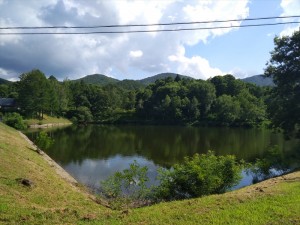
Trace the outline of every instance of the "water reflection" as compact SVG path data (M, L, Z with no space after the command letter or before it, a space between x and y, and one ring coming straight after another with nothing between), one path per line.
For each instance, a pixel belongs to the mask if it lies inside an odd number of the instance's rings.
M269 146L277 145L281 153L285 155L289 155L295 151L299 145L299 141L293 140L286 142L281 134L274 134L267 130L232 128L203 128L187 127L165 126L101 126L92 125L88 126L71 126L66 128L49 131L49 133L55 141L53 145L46 151L49 155L79 181L87 185L98 187L101 180L105 179L110 175L117 171L127 168L129 164L136 160L140 165L149 167L150 174L154 175L157 166L170 167L174 164L182 161L185 156L191 156L197 153L205 153L209 150L213 150L218 155L234 154L239 159L250 161L263 157ZM249 177L245 174L244 178L239 186L249 185ZM31 139L35 139L36 133L33 132L28 134Z

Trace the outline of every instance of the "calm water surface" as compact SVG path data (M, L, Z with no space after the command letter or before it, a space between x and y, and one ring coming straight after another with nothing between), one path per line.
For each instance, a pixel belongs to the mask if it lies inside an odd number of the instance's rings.
M250 162L265 155L270 146L278 145L281 153L295 159L300 145L298 140L285 141L281 134L275 134L268 130L236 128L207 128L164 126L116 126L90 125L88 126L72 126L49 131L49 133L55 141L53 145L45 152L81 183L96 189L100 188L100 181L105 179L110 175L118 171L128 168L129 164L136 160L140 165L149 167L149 177L155 177L157 167L160 166L169 168L175 163L181 162L185 156L191 156L197 153L205 153L209 150L213 150L218 155L234 154L239 159L243 159ZM251 184L252 182L252 176L243 173L243 179L236 188ZM32 139L36 138L37 132L28 132L28 136Z

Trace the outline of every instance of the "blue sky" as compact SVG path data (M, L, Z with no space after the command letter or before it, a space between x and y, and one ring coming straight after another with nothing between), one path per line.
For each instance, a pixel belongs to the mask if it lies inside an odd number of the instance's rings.
M275 35L279 35L284 28L283 26L270 26L268 27L259 27L241 28L238 30L233 31L223 36L213 39L207 44L201 43L194 47L188 49L189 56L199 54L200 51L203 57L207 59L211 62L211 66L220 68L223 71L230 71L234 68L237 76L242 77L252 75L262 74L266 63L270 57L270 52L274 47L273 40ZM249 3L249 14L248 18L256 18L278 16L284 12L281 9L279 0L257 0ZM241 24L247 24L246 22Z
M299 24L262 27L221 29L195 31L125 34L69 35L0 35L0 77L9 80L17 80L20 74L38 68L47 75L55 75L59 80L79 78L89 74L100 73L119 79L139 79L165 72L172 72L190 76L201 79L229 73L239 78L255 75L263 73L266 63L270 57L270 52L274 47L273 42L274 36L291 35L293 31L299 29ZM47 1L31 0L0 0L0 27L25 26L55 26L59 25L74 26L106 25L117 24L140 24L203 21L238 19L279 16L300 15L300 0L194 0L133 1L121 0L51 0ZM221 25L243 25L249 22L241 21ZM22 32L22 30L0 30L0 32ZM269 22L281 22L284 20L277 19ZM160 26L151 29L162 29L167 27ZM202 26L211 27L215 24L207 24ZM291 21L300 21L298 17ZM60 30L42 30L55 32Z

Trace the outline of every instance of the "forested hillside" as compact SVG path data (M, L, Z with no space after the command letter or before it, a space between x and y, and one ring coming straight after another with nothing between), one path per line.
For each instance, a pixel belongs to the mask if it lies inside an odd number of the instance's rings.
M0 85L3 84L9 84L11 82L2 78L0 78Z
M155 83L156 80L163 79L170 77L174 79L178 76L179 78L194 79L191 77L182 75L173 73L160 73L162 74L158 74L154 76L148 77L137 81L145 85L148 85L152 83Z
M78 82L82 81L87 84L93 84L104 85L111 84L119 82L119 80L113 78L100 74L94 74L92 75L88 75L79 79L75 80L72 81L77 82Z
M275 85L273 80L272 77L267 77L263 75L257 75L253 76L242 79L242 81L255 84L259 86L273 86Z

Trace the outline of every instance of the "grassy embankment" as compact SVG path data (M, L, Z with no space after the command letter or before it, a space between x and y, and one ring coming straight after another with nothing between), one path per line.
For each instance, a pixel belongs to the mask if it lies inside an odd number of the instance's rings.
M67 124L71 123L70 120L60 117L61 118L59 118L46 115L44 115L42 120L36 119L29 119L25 120L25 122L28 126L30 125L34 125L39 124L37 125L50 124Z
M196 199L159 204L149 207L124 211L114 211L97 204L90 199L87 195L61 178L42 156L36 153L31 146L17 131L0 123L0 224L82 224L86 223L99 224L223 224L300 224L300 171L232 192L221 195L215 195ZM31 187L26 187L18 182L16 178L27 178L35 184Z

